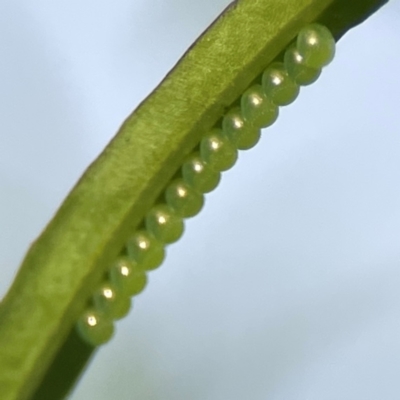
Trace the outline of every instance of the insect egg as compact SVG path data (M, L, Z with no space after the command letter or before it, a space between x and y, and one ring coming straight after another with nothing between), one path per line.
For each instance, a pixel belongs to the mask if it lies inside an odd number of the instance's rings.
M307 26L298 33L296 45L299 52L304 58L304 62L307 66L315 68L322 68L331 62L335 54L335 41L330 31L325 26L315 23Z
M92 309L87 309L79 319L76 326L78 332L83 340L89 344L95 347L105 343L110 340L114 332L114 328L112 320L100 312Z
M291 78L299 85L305 86L314 83L319 77L321 73L321 69L312 67L306 65L303 55L301 55L295 44L292 44L286 51L284 57L284 62L285 68Z
M148 213L145 219L145 223L147 231L160 241L166 244L172 243L178 240L183 235L184 225L182 219L175 213L173 209L165 204L160 204L153 207Z
M262 86L265 93L276 105L283 106L290 104L296 99L299 93L299 87L289 75L287 71L286 71L282 62L275 62L268 67L264 72L262 76Z
M180 216L184 218L191 217L195 215L200 211L203 206L204 202L204 196L186 184L184 180L179 178L170 183L166 189L165 194L165 198L168 205Z
M265 128L273 124L278 117L279 111L278 107L267 97L260 85L257 84L250 87L241 97L241 108L246 119L259 128Z
M259 127L245 120L244 115L245 115L239 107L237 107L232 109L227 113L223 119L222 126L223 133L236 145L238 149L244 150L249 149L255 146L259 140L261 133Z
M109 282L103 282L100 286L95 292L93 296L93 302L95 309L112 319L119 319L125 316L129 311L131 306L131 302L130 297L123 292L119 290L116 286Z
M193 152L188 158L185 162L182 167L182 172L183 180L191 187L201 193L207 193L212 191L217 186L220 181L221 176L220 172L215 170L211 168L209 164L205 163L198 152Z
M236 147L231 142L228 138L223 135L221 129L214 129L200 141L200 153L203 160L212 168L218 171L224 171L230 169L235 164L238 155Z
M136 232L127 242L126 248L127 246L128 257L136 262L139 268L143 270L151 270L155 269L160 266L160 265L164 259L165 255L164 245L146 231L142 230Z
M143 291L147 283L147 276L145 272L139 268L137 263L135 261L131 260L124 256L122 256L113 264L109 271L110 281L122 292L129 296L136 295Z

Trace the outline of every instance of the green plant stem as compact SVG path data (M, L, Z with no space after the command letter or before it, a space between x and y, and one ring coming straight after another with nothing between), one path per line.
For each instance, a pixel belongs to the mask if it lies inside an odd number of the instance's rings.
M184 158L198 143L202 135L213 127L227 109L272 60L276 58L304 25L317 20L328 26L337 38L349 29L367 17L388 0L253 0L241 0L231 5L188 51L152 94L126 120L117 134L100 156L88 169L63 203L56 215L36 242L30 248L13 284L3 301L0 310L0 391L2 400L22 400L32 398L36 390L46 391L46 374L53 373L51 365L56 369L60 350L70 337L75 321L106 269L117 256L129 235L139 224L151 205L180 166ZM69 378L71 385L91 353L90 348L84 358L75 364L76 373Z

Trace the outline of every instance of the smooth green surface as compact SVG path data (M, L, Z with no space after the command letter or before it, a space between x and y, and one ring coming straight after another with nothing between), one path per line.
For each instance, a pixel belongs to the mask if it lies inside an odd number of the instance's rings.
M182 235L184 230L184 226L183 221L173 209L165 204L160 204L153 206L146 216L145 223L147 231L157 239L165 244L176 242Z
M252 120L246 121L240 107L235 107L226 114L223 119L222 126L223 134L228 137L233 144L239 149L244 150L249 149L255 146L258 142L260 138L261 132L259 127L254 125Z
M188 158L185 162L182 167L182 176L184 181L192 188L202 193L206 193L210 192L215 189L220 181L221 174L213 169L207 164L203 160L198 152L193 152Z
M222 130L218 129L214 129L206 136L202 140L200 146L200 153L203 160L212 168L217 171L224 171L230 169L235 163L238 156L236 148L227 137L223 135Z
M275 62L268 67L264 72L262 76L262 85L264 92L268 98L276 104L276 105L283 106L290 104L298 97L300 88L288 74L282 62Z
M126 257L122 256L116 261L110 269L109 273L110 277L110 281L122 292L129 296L133 296L138 294L142 292L147 284L147 276L145 272L139 268L137 262L130 260Z
M145 230L134 232L134 235L129 238L126 245L129 258L137 263L138 268L147 271L155 269L160 266L165 257L164 245Z
M302 56L304 57L304 62L307 66L315 68L321 68L329 64L333 60L335 53L335 40L330 31L324 25L314 23L316 24L311 24L304 28L300 31L296 42L297 48Z
M273 124L279 116L279 110L276 104L273 103L270 99L266 97L261 85L257 84L246 90L241 99L241 108L244 116L247 121L259 128L265 128Z
M170 183L166 188L165 197L167 203L174 211L178 215L183 218L187 218L192 217L198 214L202 208L204 204L204 196L199 192L190 187L183 179L179 178Z
M77 321L77 330L81 338L89 344L93 346L98 346L105 343L110 340L113 335L114 331L114 326L112 321L113 320L96 310L88 309L83 314Z
M117 320L122 318L127 315L131 307L131 301L129 296L122 291L119 291L117 286L109 282L104 282L94 293L92 299L94 307L99 312L104 314L108 318Z
M305 86L309 85L315 82L319 77L321 73L321 68L316 68L307 66L304 61L304 57L300 54L295 44L294 44L286 50L284 58L284 62L285 68L289 75L298 85Z
M347 0L241 0L228 9L210 28L186 54L150 97L126 120L116 137L89 168L70 194L44 232L32 245L11 288L0 306L0 384L2 400L28 400L39 386L53 360L69 335L79 315L107 269L117 257L126 241L189 153L196 145L204 133L210 131L223 114L272 60L281 52L303 26L320 18L339 36L369 15L387 0L367 0L349 5ZM330 5L338 7L332 12Z

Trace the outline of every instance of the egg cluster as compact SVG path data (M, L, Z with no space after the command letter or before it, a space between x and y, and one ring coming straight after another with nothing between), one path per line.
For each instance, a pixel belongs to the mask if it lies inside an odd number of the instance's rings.
M166 246L178 240L184 232L184 218L194 217L200 211L204 203L204 194L214 190L220 181L221 172L229 169L235 164L239 150L250 149L259 141L262 129L272 125L277 119L280 106L288 105L297 98L301 86L308 85L316 81L320 75L322 68L332 61L335 51L335 40L327 27L314 23L303 28L299 33L295 42L286 49L283 62L274 62L263 72L261 82L253 85L245 91L240 100L240 106L233 107L223 116L221 126L213 129L202 138L198 150L189 155L181 168L179 176L169 183L165 189L163 202L154 205L144 218L143 228L135 232L128 240L123 253L109 269L107 277L93 294L88 307L82 314L77 323L77 328L81 337L92 346L97 346L106 342L112 337L114 329L114 321L123 317L128 313L131 306L131 297L137 295L145 288L147 281L147 272L157 268L164 260Z

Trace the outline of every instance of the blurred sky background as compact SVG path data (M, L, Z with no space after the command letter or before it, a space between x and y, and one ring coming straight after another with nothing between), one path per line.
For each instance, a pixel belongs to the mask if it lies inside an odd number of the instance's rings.
M267 130L257 147L241 155L238 164L224 175L219 189L207 196L206 206L199 216L187 222L184 238L169 248L167 260L159 270L151 273L148 289L135 300L134 311L117 325L117 336L99 351L71 399L168 400L396 400L400 395L400 94L400 0L391 3L339 42L335 59L316 84L303 89L296 103L282 110L278 122ZM0 113L2 129L0 136L0 296L4 294L27 248L49 220L88 164L98 155L133 108L157 85L191 43L228 4L227 0L115 0L72 0L63 2L47 0L1 0L0 5Z

